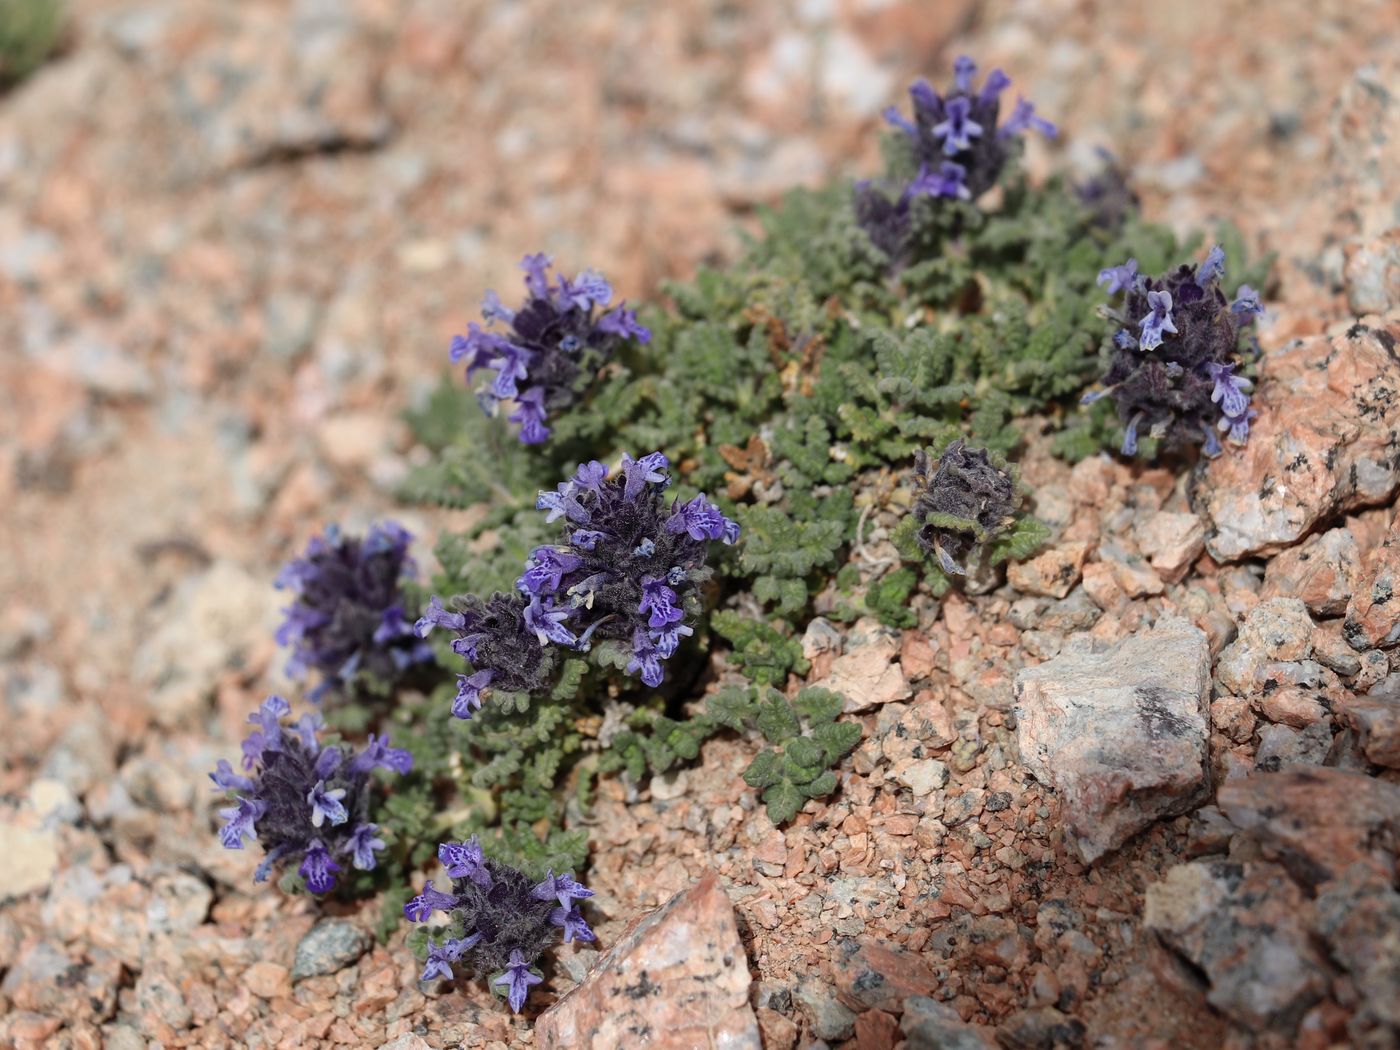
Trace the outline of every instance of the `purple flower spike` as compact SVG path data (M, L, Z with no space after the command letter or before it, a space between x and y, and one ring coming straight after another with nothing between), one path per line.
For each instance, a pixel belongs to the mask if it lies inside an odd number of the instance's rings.
M449 928L463 931L463 937L430 945L423 980L455 977L457 965L476 977L489 976L493 984L505 988L513 1010L521 1010L530 987L542 980L533 970L542 953L561 940L591 942L596 938L573 902L590 894L569 876L555 877L551 871L542 884L517 868L485 855L475 836L464 843L443 843L438 855L453 877L453 895L440 894L429 885L404 911L415 922L427 921L435 911L447 911Z
M1106 287L1106 291L1111 295L1132 287L1138 278L1138 261L1134 258L1129 258L1126 262L1118 266L1106 268L1100 271L1096 283Z
M562 907L553 910L550 915L550 922L562 928L564 943L570 943L575 940L590 943L596 941L596 936L584 919L580 911L575 907L566 908Z
M1147 303L1151 311L1139 320L1139 326L1142 330L1141 350L1150 351L1161 345L1165 333L1177 334L1178 330L1172 318L1172 294L1167 291L1150 291L1147 295Z
M378 825L370 822L357 825L348 842L348 849L351 855L353 866L359 870L374 870L377 863L376 853L386 848L385 841L377 837Z
M330 892L336 885L337 881L334 873L340 871L342 867L333 860L329 851L320 840L312 840L305 853L299 871L305 880L307 888L311 893L322 894Z
M415 574L417 568L408 553L411 535L394 522L385 522L372 526L363 538L344 534L332 527L310 541L303 556L289 563L279 576L279 585L296 593L277 636L280 643L292 648L288 672L299 677L314 668L322 677L312 699L329 690L348 690L355 675L366 674L383 683L394 684L411 665L433 659L431 649L419 643L405 615L404 582Z
M512 1011L517 1013L522 1009L531 986L540 983L544 978L533 973L519 950L511 952L509 963L505 970L493 983L499 986L508 986L508 998Z
M278 719L290 713L285 701L271 697L250 721L259 726L244 742L245 765L254 775L240 778L223 760L211 777L222 789L239 791L234 807L221 812L228 822L220 831L221 843L228 848L243 848L245 838L256 838L267 851L255 874L255 881L265 881L277 867L301 856L300 871L312 893L324 893L335 887L341 859L348 858L357 869L370 870L375 866L375 852L386 847L369 818L372 768L383 767L402 772L412 767L409 753L388 747L387 739L371 736L368 746L356 756L345 745L322 747L316 737L321 727L320 715L303 716L293 733L284 732Z
M452 338L449 354L453 363L465 363L468 382L483 368L496 372L492 381L477 393L484 410L494 414L497 402L513 398L517 408L507 419L518 426L523 444L541 444L550 437L549 414L572 407L590 378L629 340L648 341L650 333L623 302L609 307L613 292L607 279L595 270L586 270L571 280L561 275L551 276L552 261L544 254L527 255L519 265L525 274L526 299L517 310L508 309L494 293L488 293L481 309L487 328L471 322L466 335ZM487 331L499 323L500 330Z
M485 862L483 851L476 836L472 836L466 843L444 843L439 846L438 855L449 876L455 879L468 879L485 890L492 889L493 881Z
M1058 131L1052 123L1036 114L1033 104L1021 98L1008 119L998 127L1002 111L1002 94L1012 82L1002 69L992 69L979 91L976 86L977 65L967 55L956 59L952 87L943 97L922 79L909 87L913 113L906 117L894 106L883 111L885 120L904 135L916 174L905 181L860 182L855 185L855 218L874 246L887 256L892 270L915 261L910 257L923 208L912 207L915 199L937 202L948 200L975 201L998 183L1008 163L1017 155L1012 140L1033 129L1054 138Z
M932 129L933 136L943 140L943 152L950 157L972 148L972 139L982 136L983 130L982 125L971 118L972 103L967 97L952 97L945 104L946 118Z

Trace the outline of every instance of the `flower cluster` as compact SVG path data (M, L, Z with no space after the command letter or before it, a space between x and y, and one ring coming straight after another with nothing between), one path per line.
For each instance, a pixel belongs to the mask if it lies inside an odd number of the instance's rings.
M561 934L564 942L596 940L576 903L594 894L573 879L572 874L556 875L551 871L539 882L514 867L485 856L475 836L464 843L442 843L437 853L452 881L452 893L439 892L429 880L421 893L406 904L403 913L413 922L427 922L436 910L447 913L451 921L447 939L429 945L425 968L420 980L454 979L454 963L475 976L487 975L494 990L507 998L513 1011L521 1010L531 987L543 979L533 964Z
M457 600L449 610L435 597L417 627L423 636L437 626L457 633L453 648L471 664L474 673L460 676L454 714L465 718L481 706L483 689L530 690L542 683L544 653L551 645L586 652L596 641L620 641L630 646L629 674L638 674L647 686L659 686L664 677L663 663L694 630L685 622L698 603L698 589L710 575L705 563L710 541L736 542L740 528L702 494L688 501L665 501L669 461L658 451L637 460L624 453L619 471L611 479L606 465L592 460L554 490L540 493L537 504L550 524L563 519L561 542L532 550L513 596L495 595L488 603L474 597Z
M924 552L935 557L943 571L951 575L966 575L965 562L975 549L1013 524L1017 498L1014 478L1004 464L995 461L986 449L968 448L960 438L949 444L940 457L935 471L929 456L922 449L915 454L915 476L919 490L912 506L912 513L919 526L915 537Z
M650 332L623 303L611 307L612 289L604 277L595 271L585 271L572 281L560 273L551 280L549 256L533 253L522 260L528 297L516 311L504 306L495 292L488 292L481 308L485 326L472 322L466 335L453 338L449 355L454 363L465 361L468 380L480 369L491 369L496 375L478 395L484 409L494 414L501 401L513 401L516 410L507 418L519 425L522 444L544 443L550 433L546 418L572 404L599 369L626 340L650 341Z
M413 767L409 752L390 747L387 738L371 736L366 747L356 754L336 745L322 747L317 737L322 724L319 715L310 712L285 731L280 721L292 711L283 697L270 696L248 720L257 727L242 744L244 776L223 759L210 776L217 787L233 794L233 805L219 812L226 819L219 835L224 848L243 849L246 839L257 839L266 851L254 879L263 882L273 870L295 862L308 890L319 895L334 890L344 860L360 871L376 868L376 853L385 847L377 825L368 821L371 771L378 766L403 774Z
M1016 137L1032 129L1054 138L1056 126L1036 114L1033 104L1020 97L1009 118L998 127L1002 93L1012 82L1001 69L992 70L979 90L974 88L977 66L968 56L959 56L954 65L954 86L944 97L922 78L911 86L912 120L894 107L886 108L885 119L907 137L918 170L891 198L884 189L866 181L856 186L856 218L877 246L893 257L898 255L907 236L911 201L920 196L973 201L996 184L1008 160Z
M323 678L310 697L316 701L329 689L342 687L362 672L384 682L392 681L411 664L432 659L432 649L417 638L405 613L402 583L417 571L407 551L412 536L395 522L374 525L363 539L342 534L334 524L310 541L304 555L287 564L278 575L275 586L293 591L296 600L284 610L285 619L276 636L279 643L293 648L287 671L298 678L314 667Z
M1135 455L1141 428L1173 448L1200 441L1207 456L1216 456L1223 450L1218 434L1225 434L1233 443L1244 444L1255 412L1250 406L1251 380L1237 374L1241 333L1263 311L1257 291L1242 284L1231 301L1220 288L1226 253L1217 244L1199 266L1184 265L1155 280L1140 273L1135 259L1101 271L1099 281L1110 294L1123 293L1123 307L1113 315L1121 326L1114 336L1109 369L1102 379L1103 389L1085 395L1084 404L1112 395L1125 428L1122 454Z

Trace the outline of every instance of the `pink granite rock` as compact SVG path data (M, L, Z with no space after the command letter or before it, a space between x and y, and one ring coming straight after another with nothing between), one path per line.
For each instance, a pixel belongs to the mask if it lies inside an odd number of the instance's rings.
M1357 650L1393 647L1400 639L1400 597L1395 593L1400 582L1400 517L1392 523L1383 543L1370 552L1347 605L1343 633L1349 644Z
M750 972L732 905L716 874L709 871L696 883L638 922L605 953L584 982L540 1016L535 1029L536 1046L543 1050L606 1050L626 1046L645 1046L653 1050L689 1050L694 1047L725 1047L734 1050L760 1050L759 1024L749 1003Z
M1299 598L1313 614L1320 616L1339 616L1344 612L1361 572L1362 558L1354 533L1345 528L1336 528L1310 537L1298 546L1281 552L1269 562L1260 595L1262 599L1282 596Z
M1022 593L1058 598L1066 597L1078 581L1090 546L1083 541L1057 545L1025 562L1012 563L1008 568L1008 583Z
M1205 545L1217 561L1233 561L1249 556L1273 553L1294 545L1318 525L1343 512L1388 501L1400 486L1400 463L1393 451L1400 439L1400 356L1396 351L1400 318L1392 313L1384 322L1372 316L1336 338L1312 337L1265 357L1254 404L1259 413L1246 448L1229 450L1210 463L1195 501L1211 527Z

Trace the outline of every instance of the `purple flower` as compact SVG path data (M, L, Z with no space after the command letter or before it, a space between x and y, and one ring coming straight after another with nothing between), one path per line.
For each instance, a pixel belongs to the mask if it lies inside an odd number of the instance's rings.
M1195 277L1196 283L1202 286L1210 282L1218 281L1224 274L1226 255L1221 245L1216 244L1209 251L1206 259L1197 267Z
M266 803L259 800L237 797L235 807L221 809L220 814L227 821L220 831L220 839L223 846L228 849L242 849L244 838L257 839L255 822L263 816L266 811Z
M495 672L488 668L469 675L458 674L458 689L453 703L452 712L455 718L470 719L474 711L479 711L482 706L482 691L487 688L495 677Z
M544 646L550 642L573 648L578 642L577 636L563 625L563 621L573 614L572 609L555 609L552 597L542 603L538 595L534 595L524 610L524 626L535 635L540 645Z
M457 905L456 895L442 893L435 888L432 882L428 881L421 892L404 905L404 914L409 920L417 922L425 921L436 911L449 911Z
M508 965L503 973L495 979L494 984L508 987L508 998L512 1011L518 1013L523 1006L528 994L530 986L540 983L544 978L532 972L519 949L512 951Z
M1125 429L1124 437L1121 447L1122 455L1130 457L1136 454L1138 446L1138 428L1142 420L1141 414L1129 421Z
M1029 130L1035 130L1052 139L1058 136L1058 129L1053 123L1035 114L1034 104L1023 98L1019 98L1012 114L998 132L999 138L1007 138L1024 133Z
M1247 378L1234 375L1235 363L1218 364L1213 362L1206 365L1206 372L1214 383L1210 400L1220 405L1223 416L1232 419L1244 416L1249 410L1250 399L1248 392L1254 384Z
M311 893L320 894L330 892L335 886L337 881L334 874L342 869L333 859L329 851L320 840L312 840L305 853L299 871L305 880L307 888Z
M237 774L226 759L220 759L217 764L215 772L210 774L210 778L219 789L227 791L252 791L255 783L250 779Z
M578 487L572 480L559 484L555 492L542 491L538 494L536 508L549 511L546 519L546 523L552 523L562 516L578 524L589 524L590 520L589 513L579 500L576 493Z
M377 863L376 852L386 849L386 842L377 837L378 825L370 822L357 825L348 842L348 850L352 858L353 866L359 870L374 870Z
M291 648L288 672L299 677L314 668L323 679L312 695L314 700L327 690L348 688L356 674L366 674L381 682L394 684L411 664L432 660L432 650L418 641L405 616L402 584L417 571L407 552L412 536L393 521L374 525L363 538L344 535L334 527L310 541L303 556L289 563L278 576L278 586L295 592L277 636L278 642Z
M700 494L685 504L677 504L666 524L666 531L672 533L686 533L694 541L721 540L729 545L738 537L738 526L723 515L717 507Z
M653 688L658 687L664 679L664 670L661 662L664 657L649 634L639 628L633 637L633 655L626 668L627 674L638 674L646 685Z
M669 659L678 648L681 638L693 635L693 629L688 625L681 623L676 623L651 633L651 639L658 656L663 659Z
M669 461L665 455L659 451L645 455L639 460L633 460L630 455L623 453L620 471L625 478L623 497L629 502L635 501L648 483L657 483L664 487L670 481L664 472L669 466Z
M678 594L667 585L664 578L644 577L642 583L642 599L639 605L640 612L649 614L648 626L654 629L664 628L683 619L685 614L678 606Z
M378 736L370 734L366 747L351 763L352 769L359 772L368 772L373 769L382 767L401 774L406 774L411 771L413 763L411 754L406 750L391 747L387 736Z
M517 410L508 417L508 421L520 424L520 439L523 444L540 444L546 441L551 432L550 428L545 425L546 416L544 402L545 393L543 387L533 387L516 397Z
M579 567L581 559L564 550L549 545L536 548L530 553L525 572L517 581L517 586L521 591L534 595L546 595L555 593L559 590L563 577Z
M580 465L573 478L574 483L580 488L589 491L597 492L606 479L608 472L606 465L598 461L594 460Z
M562 928L564 943L570 943L575 939L588 943L595 942L596 936L584 919L580 911L575 907L561 907L553 910L550 914L550 922Z
M341 802L347 792L346 788L328 789L324 780L318 780L315 786L307 793L306 800L312 807L311 822L314 827L320 828L328 819L333 826L345 823L349 816Z
M429 607L422 617L415 624L415 632L421 637L426 637L434 627L442 627L449 630L460 630L466 621L462 613L453 613L445 610L439 597L435 595L430 598Z
M431 945L429 948L425 967L419 979L424 982L439 978L451 980L454 975L450 965L450 960L444 948L437 945Z
M487 891L493 887L493 881L485 862L483 851L476 836L472 836L466 843L444 843L439 846L438 855L446 870L448 875L455 879L468 879Z
M1247 442L1251 421L1257 417L1257 412L1251 408L1238 417L1222 416L1217 427L1220 431L1226 433L1230 441L1239 445L1243 445Z
M575 882L573 872L566 872L562 875L554 875L554 869L550 868L542 882L531 891L531 896L538 900L558 899L560 907L573 907L570 900L586 900L595 893L579 882Z
M982 125L971 117L972 101L966 97L952 97L945 104L945 119L932 127L932 132L935 137L943 140L943 152L950 157L972 148L971 138L981 137L983 130Z
M1138 261L1134 258L1129 258L1126 262L1118 266L1106 268L1100 271L1097 282L1101 286L1106 285L1107 294L1116 294L1120 291L1132 287L1138 277Z
M918 175L908 188L908 192L912 195L926 194L939 197L970 199L971 194L966 185L967 169L962 165L952 161L942 161L934 171L926 166L921 168Z
M1147 351L1153 350L1162 344L1164 333L1178 334L1172 316L1172 294L1167 291L1151 291L1146 294L1150 312L1139 320L1139 326L1142 330L1140 345L1142 350Z
M1239 288L1235 299L1231 305L1232 314L1244 321L1252 320L1256 316L1265 312L1260 300L1259 293L1246 284L1242 284Z

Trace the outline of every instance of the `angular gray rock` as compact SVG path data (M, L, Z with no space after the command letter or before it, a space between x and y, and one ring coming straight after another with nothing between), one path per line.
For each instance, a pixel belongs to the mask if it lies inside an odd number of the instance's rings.
M1165 618L1151 630L1138 632L1101 653L1070 652L1018 674L1015 685L1017 735L1022 761L1036 779L1052 787L1061 798L1068 842L1087 863L1098 859L1159 818L1189 811L1208 790L1207 747L1209 728L1210 654L1206 634L1183 618Z
M369 935L352 923L338 919L326 919L319 922L301 939L296 948L292 972L294 979L337 973L354 962L370 948L371 942Z
M1331 972L1324 956L1314 947L1311 931L1314 907L1281 866L1267 863L1242 864L1221 860L1191 862L1171 869L1164 880L1148 887L1143 924L1205 976L1209 986L1206 997L1210 1004L1251 1030L1293 1031L1305 1011L1328 992Z

